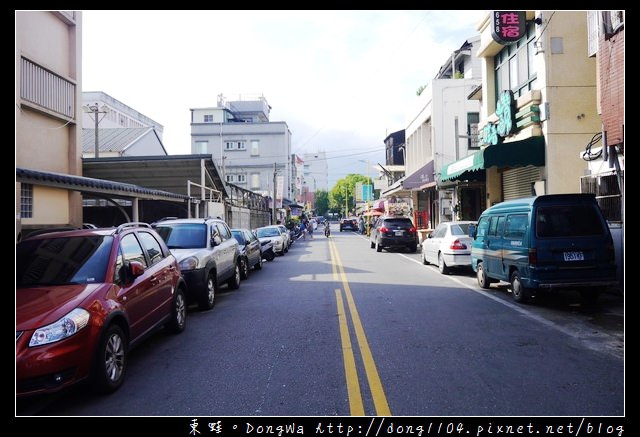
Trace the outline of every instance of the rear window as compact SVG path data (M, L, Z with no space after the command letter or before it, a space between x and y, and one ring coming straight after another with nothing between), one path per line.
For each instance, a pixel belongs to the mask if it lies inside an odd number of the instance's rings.
M409 228L413 227L413 223L410 219L402 218L394 218L392 219L385 219L384 221L384 225L388 227L399 228Z
M463 224L459 223L451 226L451 234L457 236L467 236L468 234L470 224L467 223Z
M562 205L558 206L546 206L538 208L536 214L536 235L542 238L565 237L588 236L602 235L605 231L603 222L596 205Z
M184 249L203 248L207 247L207 231L206 224L202 223L177 223L173 224L160 224L156 226L156 231L164 240L170 249Z

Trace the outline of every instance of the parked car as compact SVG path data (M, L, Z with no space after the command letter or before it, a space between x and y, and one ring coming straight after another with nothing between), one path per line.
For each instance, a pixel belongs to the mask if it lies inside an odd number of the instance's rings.
M285 243L286 249L285 251L286 253L293 243L293 239L291 236L291 232L284 226L286 225L279 224L278 227L281 231L282 233L285 237Z
M247 279L251 269L259 270L262 269L262 253L261 244L256 235L248 229L240 228L231 229L233 237L239 242L241 258L240 267L240 271L241 279Z
M340 233L344 230L358 231L358 218L356 217L350 217L348 218L343 218L340 220L339 227Z
M177 258L183 275L187 284L187 299L188 303L196 302L201 310L208 310L214 307L216 295L221 285L226 283L229 289L238 289L240 285L240 265L241 259L239 243L232 235L231 231L223 220L215 218L192 218L190 219L172 219L156 222L154 226L159 235L164 239L168 247Z
M405 248L410 252L414 253L417 251L418 241L417 231L412 221L409 217L397 216L380 216L372 226L369 238L371 248L375 248L378 253L384 249L397 248Z
M186 285L180 273L177 261L158 234L146 223L126 223L115 228L103 229L87 229L39 234L22 240L16 247L16 397L22 397L58 392L86 379L98 392L107 393L115 391L123 384L127 370L129 352L153 331L163 326L173 333L181 333L186 327Z
M492 282L501 281L510 282L513 299L519 302L523 302L534 296L540 290L578 289L586 303L593 303L602 291L618 284L614 245L608 225L593 194L555 194L511 200L499 203L485 210L480 216L477 227L469 232L473 239L471 253L471 264L481 288L489 288Z
M261 242L266 241L270 241L273 245L273 251L278 255L283 256L288 250L286 247L286 242L285 237L280 229L278 225L271 225L267 226L256 228L256 234L258 238Z
M458 221L456 222L441 222L428 237L423 240L421 244L422 258L423 264L437 264L440 272L443 274L449 274L452 268L466 268L471 269L471 244L472 240L469 236L469 229L470 225L474 225L475 221Z

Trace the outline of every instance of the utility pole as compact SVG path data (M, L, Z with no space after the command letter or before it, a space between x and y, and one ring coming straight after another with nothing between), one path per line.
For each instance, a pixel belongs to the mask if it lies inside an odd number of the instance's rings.
M102 110L98 107L98 103L93 103L95 104L85 107L90 111L87 111L93 113L94 122L95 138L94 142L95 150L94 154L95 154L94 158L99 158L99 114L105 114L108 112L104 110L104 106Z
M345 187L345 216L343 217L347 218L348 216L348 188L346 184Z
M276 164L274 161L273 180L273 199L272 220L272 224L276 224L276 203L277 187L276 183L277 181L277 177Z

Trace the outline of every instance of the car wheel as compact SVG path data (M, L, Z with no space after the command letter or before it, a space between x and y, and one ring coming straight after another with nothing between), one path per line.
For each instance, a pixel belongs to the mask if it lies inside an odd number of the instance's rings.
M527 301L530 297L530 291L525 287L523 285L518 271L517 270L512 273L511 278L511 287L513 298L516 302L523 303Z
M227 282L229 289L234 290L238 289L240 285L241 276L239 263L236 263L235 268L234 274L233 275Z
M254 265L254 269L256 270L260 270L262 269L262 265L263 261L262 254L260 254L258 258L258 262Z
M447 275L450 273L450 269L446 264L444 259L441 253L439 253L438 256L438 268L441 274Z
M182 288L176 288L176 293L174 299L172 312L172 316L170 320L166 326L169 332L176 334L185 330L186 324L187 307L186 302L184 291Z
M477 281L479 286L484 289L490 289L490 284L494 281L487 277L482 261L477 264L476 271Z
M382 247L378 241L376 241L375 246L375 248L377 252L381 252L382 251Z
M372 241L370 241L370 248L373 248L371 249L375 248L375 243Z
M273 261L275 259L275 255L273 251L272 250L266 253L268 254L265 255L265 259L269 262Z
M239 262L240 266L239 265L240 275L241 279L247 279L249 275L249 263L247 258L242 257Z
M407 248L408 252L412 253L416 253L417 251L417 246L415 245L409 245L411 246L407 246Z
M215 271L210 271L207 279L205 292L199 297L198 301L198 305L201 310L209 310L213 308L215 304L215 300L218 287L217 282L216 275Z
M118 389L123 383L127 368L128 350L128 341L121 327L114 324L108 327L101 339L97 350L94 367L93 384L95 391L102 393L111 393Z

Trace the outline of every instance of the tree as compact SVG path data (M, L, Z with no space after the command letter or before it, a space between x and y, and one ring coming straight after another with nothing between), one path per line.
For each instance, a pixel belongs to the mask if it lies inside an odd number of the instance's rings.
M316 191L315 196L315 207L317 215L325 216L329 209L329 192L321 189Z
M348 217L349 215L353 215L355 208L355 187L358 182L365 184L371 184L371 178L360 174L350 174L337 181L335 185L329 194L329 206L332 212L341 213L342 217Z

